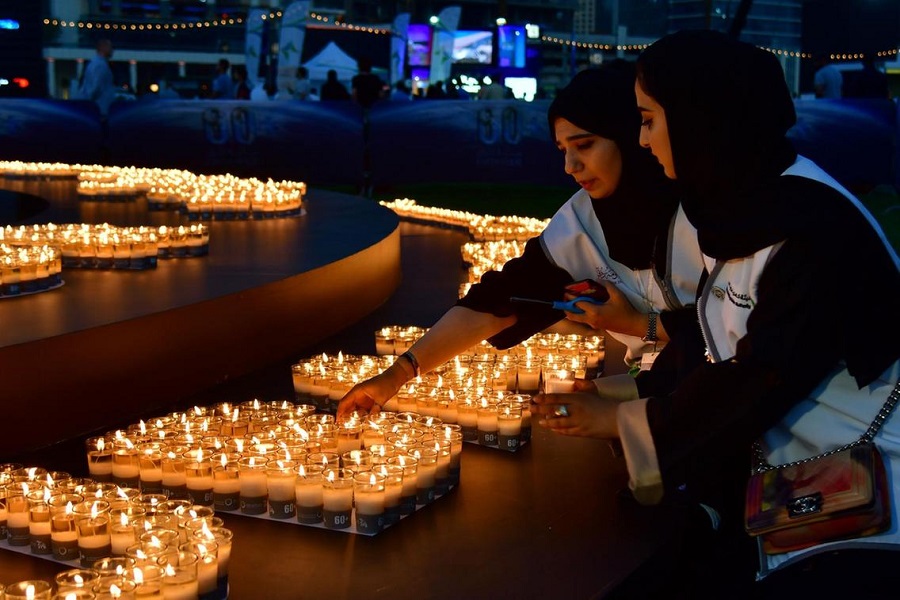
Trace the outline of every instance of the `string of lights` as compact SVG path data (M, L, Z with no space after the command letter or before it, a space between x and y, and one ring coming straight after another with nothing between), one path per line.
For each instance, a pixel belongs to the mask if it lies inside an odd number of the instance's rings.
M240 26L245 23L245 17L224 17L219 19L183 22L142 22L67 21L58 19L45 18L43 22L46 27L73 28L92 30L132 31L194 31L217 27ZM634 52L639 52L647 48L650 44L615 45L581 41L551 36L543 35L539 39L544 43L573 47L577 49ZM390 29L355 24L312 12L308 16L317 22L342 29L375 34L388 35L392 33ZM805 59L812 59L814 54L809 52L762 47L777 55ZM829 53L829 58L833 61L852 61L864 59L867 53ZM894 48L874 52L877 58L896 58L900 53L900 49ZM271 11L260 15L261 21L280 19L283 15L282 11Z

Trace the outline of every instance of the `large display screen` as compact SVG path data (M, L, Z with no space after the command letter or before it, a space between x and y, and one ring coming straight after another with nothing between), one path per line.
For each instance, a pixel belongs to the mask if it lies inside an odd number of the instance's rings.
M493 33L489 31L477 30L460 30L454 32L452 59L453 63L470 64L481 64L488 65L492 63L493 57Z
M431 55L432 31L431 27L426 24L409 24L407 34L407 64L410 66L429 66Z
M524 68L526 65L526 35L524 26L505 25L497 27L498 35L498 66L503 67Z

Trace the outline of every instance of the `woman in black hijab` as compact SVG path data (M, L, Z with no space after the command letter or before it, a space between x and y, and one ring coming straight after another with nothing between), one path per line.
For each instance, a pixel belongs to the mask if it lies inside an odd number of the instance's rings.
M643 350L656 342L643 340L651 322L656 326L657 313L665 312L656 332L665 341L669 314L693 301L702 265L694 231L685 218L659 165L638 145L639 121L633 90L634 72L625 65L616 65L580 72L552 103L548 115L551 132L558 147L565 155L565 168L582 187L553 217L541 236L528 241L522 256L507 262L500 271L489 272L411 348L411 352L384 373L353 388L339 406L339 415L383 405L409 378L436 367L487 338L497 348L508 348L562 320L564 313L546 306L510 302L511 296L554 301L564 299L566 285L581 279L603 280L611 298L603 307L596 307L579 320L613 331L629 346L630 356L637 360Z
M900 375L899 324L893 309L900 295L898 257L871 216L848 191L806 158L796 155L785 136L796 116L778 59L770 53L712 31L686 31L667 36L650 46L639 58L636 97L643 118L641 140L681 189L684 211L696 228L708 275L697 299L699 321L710 360L679 382L673 394L620 404L601 398L611 410L594 427L621 439L636 497L649 503L674 500L705 508L705 532L692 534L703 542L678 552L670 575L673 588L680 574L692 581L687 597L795 597L799 595L877 598L886 573L876 568L863 577L849 578L845 566L857 564L888 565L899 556L882 550L900 548L896 501L900 496L900 416L893 415L876 438L892 483L892 528L880 534L788 552L763 554L743 531L744 493L751 466L750 445L760 437L767 462L778 465L815 456L857 440L877 415ZM684 351L685 345L671 344L662 352ZM566 398L539 398L549 406ZM754 567L763 583L753 587Z

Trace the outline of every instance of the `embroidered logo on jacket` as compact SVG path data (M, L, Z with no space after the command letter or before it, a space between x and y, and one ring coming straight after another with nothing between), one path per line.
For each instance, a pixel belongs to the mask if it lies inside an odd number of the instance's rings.
M740 308L751 309L754 307L755 303L749 294L741 294L735 291L730 282L727 284L727 291L726 296L731 303Z
M609 267L604 265L596 268L597 278L598 281L601 280L609 281L615 283L621 282L621 279L619 275L616 271Z

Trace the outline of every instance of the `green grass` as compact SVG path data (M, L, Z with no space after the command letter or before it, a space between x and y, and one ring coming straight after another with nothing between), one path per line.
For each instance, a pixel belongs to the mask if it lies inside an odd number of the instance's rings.
M411 198L421 205L500 216L507 215L525 216L544 219L552 216L555 212L577 189L573 186L541 186L521 184L489 184L428 183L375 188L374 199L380 201L388 201L400 198ZM882 185L857 196L880 223L893 247L900 252L900 192L891 186ZM328 188L334 191L353 194L357 191L348 186Z

